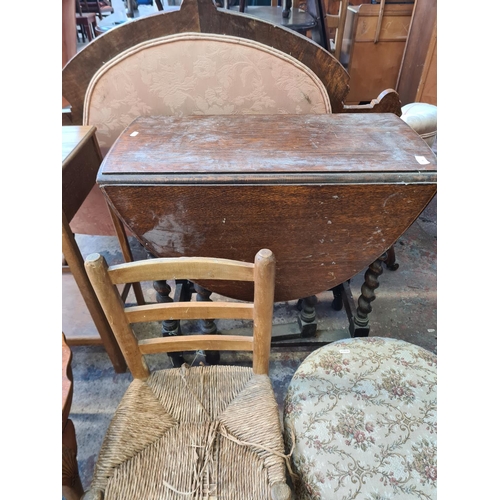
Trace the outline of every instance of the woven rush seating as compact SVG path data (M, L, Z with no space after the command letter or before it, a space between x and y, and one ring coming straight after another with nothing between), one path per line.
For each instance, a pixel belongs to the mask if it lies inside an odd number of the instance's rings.
M119 343L134 378L116 411L105 437L95 468L91 486L84 496L85 500L107 499L162 500L193 498L200 499L258 499L288 500L292 494L286 483L284 446L278 410L268 372L273 305L275 262L271 250L260 250L254 264L221 259L199 258L155 259L108 267L103 257L97 254L88 255L85 265L90 279ZM130 281L149 281L155 278L171 280L175 275L199 279L232 279L254 281L255 303L220 302L208 303L192 302L142 305L125 308L115 285ZM135 322L158 321L166 317L199 319L207 317L254 319L254 337L189 335L184 337L155 338L137 341L130 325ZM174 368L149 372L143 354L197 349L254 350L253 367L229 366L203 366Z
M283 460L260 447L266 447L283 452L277 408L269 378L263 375L253 375L251 368L220 366L187 368L186 364L181 368L156 371L146 381L134 380L126 393L117 411L103 446L95 471L92 487L106 492L106 499L186 498L188 492L192 492L192 498L269 498L269 485L283 481ZM242 441L252 443L256 446L241 445Z
M295 487L298 499L400 499L435 499L437 476L436 453L436 356L425 349L400 340L374 337L338 341L316 350L306 358L294 375L286 395L284 413L285 442L295 440L292 456L292 468L298 476Z

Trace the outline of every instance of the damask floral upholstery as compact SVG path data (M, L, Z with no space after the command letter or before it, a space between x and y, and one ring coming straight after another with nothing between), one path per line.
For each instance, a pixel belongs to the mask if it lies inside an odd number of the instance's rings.
M284 417L285 437L289 447L295 444L292 456L293 467L298 476L296 491L298 499L350 500L435 499L437 478L436 406L437 402L436 372L437 357L427 350L400 340L369 337L338 341L316 350L307 357L292 378L285 400Z
M139 44L124 52L107 63L95 74L87 90L84 105L84 125L95 125L100 146L106 152L126 126L138 116L162 115L257 114L319 114L331 112L330 100L323 84L313 71L296 59L261 43L236 37L199 33L183 33L159 38ZM227 131L237 135L237 131Z

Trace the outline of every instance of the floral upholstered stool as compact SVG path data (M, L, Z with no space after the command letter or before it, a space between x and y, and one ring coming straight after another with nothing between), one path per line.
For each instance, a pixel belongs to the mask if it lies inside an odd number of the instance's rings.
M435 499L437 478L436 457L436 372L437 356L425 349L400 340L374 337L340 340L317 350L307 357L292 378L285 400L284 418L285 438L289 450L293 445L292 464L297 477L295 483L297 499L351 500Z

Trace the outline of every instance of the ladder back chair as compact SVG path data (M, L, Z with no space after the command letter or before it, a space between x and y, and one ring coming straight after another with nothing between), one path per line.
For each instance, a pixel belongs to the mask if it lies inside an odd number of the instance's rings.
M321 24L325 31L324 36L327 41L328 49L331 50L336 59L340 61L341 57L341 52L345 26L347 13L347 8L349 4L349 0L338 0L332 3L336 8L336 13L329 13L328 8L330 3L326 0L321 0L321 5L323 9L324 22Z
M188 257L145 260L108 267L104 258L98 254L88 256L85 265L89 276L134 378L117 410L106 435L95 469L93 481L84 499L176 499L191 496L195 498L267 499L282 500L290 498L290 490L286 484L284 447L277 405L268 375L274 296L275 258L271 250L263 249L258 252L253 263L221 259ZM115 285L127 282L179 279L248 280L254 283L254 303L223 302L207 303L186 302L125 307ZM132 323L160 321L166 318L197 319L206 318L253 319L253 336L216 336L192 335L184 337L156 338L137 341L131 326ZM174 368L150 372L144 358L145 354L200 349L253 351L253 368L237 366L203 366Z

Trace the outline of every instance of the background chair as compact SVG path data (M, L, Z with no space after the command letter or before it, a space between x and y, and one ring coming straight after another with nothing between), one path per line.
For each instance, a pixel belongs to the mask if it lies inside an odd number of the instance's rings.
M134 379L117 410L104 441L96 467L91 487L85 498L95 498L104 491L106 498L163 499L178 498L188 494L214 498L282 500L290 498L290 491L286 483L282 436L277 405L268 375L273 309L275 260L271 250L260 250L256 256L254 264L221 259L199 258L156 259L108 267L103 257L97 254L89 255L85 264L89 277L121 347ZM120 283L135 281L170 280L175 278L239 280L254 282L254 303L181 303L157 304L125 308L116 287ZM184 337L137 340L131 327L132 323L157 321L167 318L196 319L205 317L253 319L253 337L232 336L210 337L199 335ZM230 366L184 367L150 372L143 355L197 348L253 351L253 368Z
M85 38L88 38L88 41L92 41L96 35L95 31L97 27L96 20L96 14L92 13L84 13L80 14L76 14L76 24L82 37L82 42L85 42ZM78 30L77 35L78 37Z
M320 26L324 31L323 36L326 42L325 47L326 49L331 51L336 59L340 61L341 52L345 26L347 13L347 8L349 4L349 0L338 0L330 2L326 0L321 0L320 3L322 11L320 14L323 16L322 22ZM328 12L328 4L334 3L336 10L335 14Z
M436 499L437 470L436 455L437 400L436 369L437 359L434 354L418 346L396 339L372 337L338 341L314 351L302 363L292 378L285 400L284 417L285 438L290 449L292 440L295 444L292 455L293 468L297 475L296 489L297 499L368 498L381 498Z
M106 0L91 1L85 0L76 0L76 11L78 14L87 13L95 13L102 20L103 16L113 14L114 10L110 2Z

